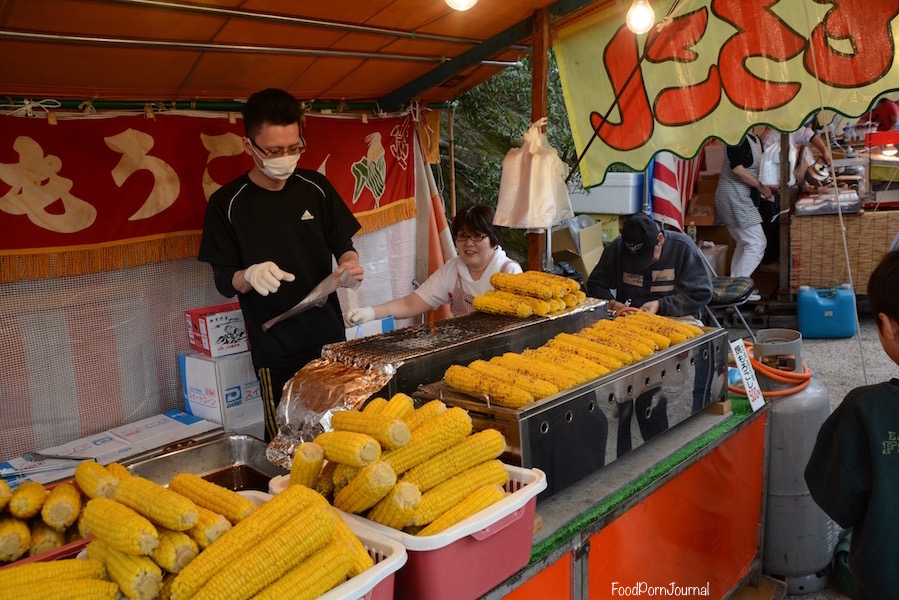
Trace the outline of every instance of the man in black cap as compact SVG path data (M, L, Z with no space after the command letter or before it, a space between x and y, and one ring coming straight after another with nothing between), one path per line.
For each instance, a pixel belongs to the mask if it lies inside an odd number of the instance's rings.
M587 292L590 296L609 300L609 310L616 310L629 305L649 312L672 317L698 317L701 310L712 298L712 282L701 252L690 237L680 232L664 231L648 214L638 213L626 219L621 235L606 246L600 260L587 281ZM635 412L642 439L646 442L668 428L667 399L658 386L640 394L636 399L617 403L617 453L619 457L632 449L631 421ZM710 366L709 362L697 359L695 366L692 414L707 404L709 395L706 387Z
M626 219L621 235L606 246L600 260L587 281L587 293L592 297L609 300L609 310L617 310L627 305L665 316L699 316L699 312L712 298L711 279L700 250L689 236L675 231L664 231L648 214L638 213Z

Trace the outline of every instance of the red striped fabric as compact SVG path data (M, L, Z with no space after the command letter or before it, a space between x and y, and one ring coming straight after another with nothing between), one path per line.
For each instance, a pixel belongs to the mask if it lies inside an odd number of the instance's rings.
M653 214L656 220L682 231L684 230L684 216L688 203L692 197L701 167L700 153L693 159L682 159L668 152L662 152L655 156L652 172L651 191L651 201Z

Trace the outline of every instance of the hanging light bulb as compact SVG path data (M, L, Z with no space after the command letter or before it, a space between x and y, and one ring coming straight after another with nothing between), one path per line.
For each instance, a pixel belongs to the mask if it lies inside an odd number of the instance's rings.
M881 154L885 156L896 156L899 151L894 144L887 144L881 149Z
M626 25L634 34L643 34L648 32L654 24L655 20L655 13L647 0L634 0L632 5L626 15Z
M445 0L447 5L454 9L458 11L465 11L473 7L477 2L477 0Z

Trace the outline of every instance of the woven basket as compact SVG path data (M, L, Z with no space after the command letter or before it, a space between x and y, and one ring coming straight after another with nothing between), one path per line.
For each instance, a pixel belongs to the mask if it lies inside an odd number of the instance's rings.
M818 288L826 288L849 282L849 276L842 239L839 215L792 216L790 227L790 244L792 265L790 273L791 293L797 293L799 286L806 285ZM854 290L857 295L867 295L868 278L888 249L899 228L899 211L882 211L848 215L843 215Z

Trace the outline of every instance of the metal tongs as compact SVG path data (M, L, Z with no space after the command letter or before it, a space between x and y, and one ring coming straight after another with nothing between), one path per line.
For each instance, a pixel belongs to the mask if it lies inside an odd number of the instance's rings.
M330 294L334 292L340 287L357 288L359 284L350 274L348 268L338 272L333 272L318 284L306 297L293 307L279 315L265 322L262 326L262 331L267 331L278 322L315 307L322 308Z

